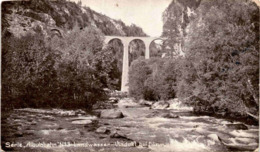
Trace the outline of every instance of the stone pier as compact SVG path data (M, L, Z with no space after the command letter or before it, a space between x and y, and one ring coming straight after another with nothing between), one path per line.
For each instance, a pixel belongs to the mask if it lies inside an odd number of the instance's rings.
M124 92L128 92L129 88L128 86L129 80L128 81L129 63L129 44L134 40L140 40L144 43L145 47L145 59L149 59L150 57L150 52L149 48L151 43L155 40L163 40L166 38L156 37L132 37L114 36L105 36L105 44L109 44L109 42L115 39L116 39L120 40L123 45L124 49L123 56L123 63L121 87L121 91Z

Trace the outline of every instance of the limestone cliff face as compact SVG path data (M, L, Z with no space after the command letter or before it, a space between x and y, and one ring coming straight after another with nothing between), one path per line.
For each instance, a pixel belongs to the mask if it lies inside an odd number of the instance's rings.
M172 45L173 46L169 45L165 48L180 55L185 55L184 50L185 50L184 45L185 36L187 35L188 29L187 27L192 20L195 16L196 14L196 10L199 6L201 2L201 0L172 0L172 1L163 13L163 31L162 36L168 38L168 44L174 44Z
M40 30L46 35L59 34L62 32L66 32L72 29L76 26L83 28L91 26L99 29L106 35L129 36L143 36L147 35L142 31L142 29L136 26L129 26L125 25L122 21L112 19L102 14L96 12L87 7L82 6L78 4L64 0L50 1L52 0L32 0L34 1L6 2L2 2L2 36L8 33L18 37L25 34L29 32L33 33Z
M163 35L166 36L172 28L176 28L175 31L177 32L179 32L175 34L181 37L183 36L183 33L186 27L192 18L195 14L195 11L199 6L201 2L201 0L191 0L193 1L187 0L173 0L164 12L163 15L163 20L164 24L163 29Z

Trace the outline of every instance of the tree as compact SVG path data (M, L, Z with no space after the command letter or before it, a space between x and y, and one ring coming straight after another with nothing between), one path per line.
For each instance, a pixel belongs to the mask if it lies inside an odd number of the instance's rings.
M55 37L52 41L48 42L52 49L59 51L61 55L61 59L57 61L57 70L59 86L59 93L64 95L60 97L62 101L67 101L62 103L64 107L72 107L75 105L83 106L89 109L97 100L101 100L104 95L103 87L100 81L102 76L99 72L94 63L95 56L102 50L103 40L102 42L101 32L93 28L86 28L82 30L76 27L69 33L62 38Z
M196 12L196 16L188 26L184 44L186 49L187 61L191 66L188 67L192 69L185 77L186 84L186 89L194 95L204 101L204 104L214 106L227 108L231 111L243 114L249 109L255 113L257 112L258 103L255 99L259 97L258 89L259 79L257 76L259 72L258 64L259 66L259 55L258 48L259 38L256 33L259 33L259 9L255 4L250 1L242 1L238 0L234 1L215 0L213 1L202 1ZM187 66L184 70L188 70Z
M122 43L116 40L112 40L108 45L108 46L103 49L95 55L94 61L93 65L97 68L100 73L100 79L104 87L113 90L120 90L121 86L122 65L123 63L123 47Z
M144 45L143 41L136 39L138 40L134 40L130 42L129 47L129 66L131 66L132 61L136 60L137 59L142 56L143 58L145 55L145 43Z
M144 98L145 90L145 85L144 85L146 80L152 72L150 68L147 65L146 61L139 58L140 59L134 60L132 64L129 71L129 92L130 96L132 96L138 99Z
M176 69L176 65L177 61L176 60L157 58L153 58L147 59L139 58L133 62L130 68L129 77L129 85L130 95L138 99L142 99L154 101L171 99L176 97L177 88L177 84L178 70Z
M50 102L55 99L55 89L57 85L57 74L55 68L55 60L58 59L58 54L50 49L50 48L45 46L44 35L38 33L33 35L31 34L26 35L20 38L12 37L2 39L6 42L3 46L3 59L2 82L3 88L3 105L10 104L10 107L22 106L42 106L46 103ZM50 96L51 93L54 96Z

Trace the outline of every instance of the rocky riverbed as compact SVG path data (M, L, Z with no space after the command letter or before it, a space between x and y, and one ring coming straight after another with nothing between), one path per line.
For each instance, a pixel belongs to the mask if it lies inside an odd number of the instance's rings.
M258 126L248 125L241 122L228 120L207 116L197 116L192 113L192 108L184 106L174 100L168 103L157 103L156 105L146 101L139 103L134 102L132 99L125 98L117 102L110 102L113 104L112 109L97 109L94 114L88 114L81 110L43 109L33 109L29 108L21 109L17 109L7 114L2 115L2 149L8 151L72 151L120 151L131 152L135 151L148 152L152 151L157 152L179 152L192 151L196 152L243 151L252 151L256 150L259 144L259 131Z

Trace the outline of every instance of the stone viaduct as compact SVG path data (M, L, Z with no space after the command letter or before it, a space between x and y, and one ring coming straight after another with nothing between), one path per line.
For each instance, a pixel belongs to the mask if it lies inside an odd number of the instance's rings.
M128 80L129 62L129 46L132 41L136 40L140 40L144 43L145 47L145 59L149 59L150 57L150 52L149 48L151 43L155 40L164 40L167 38L159 37L133 37L115 36L105 36L104 44L109 44L109 42L116 39L120 40L123 45L124 49L123 54L123 66L121 80L121 91L126 92L128 92ZM50 31L55 34L56 34L61 37L63 37L63 33L61 29L57 28L52 28Z
M151 43L155 40L163 40L166 38L156 37L132 37L114 36L105 36L105 44L107 44L111 41L115 39L116 39L120 40L123 45L124 49L123 56L123 65L121 81L121 91L126 92L128 92L128 80L129 62L129 44L134 40L140 40L144 43L145 47L145 59L149 59L150 57L150 53L149 48Z

